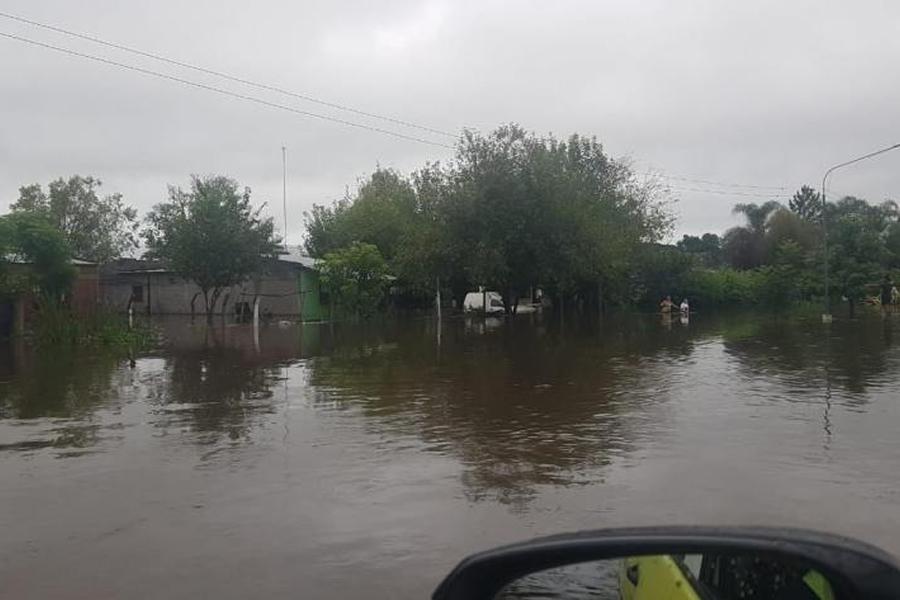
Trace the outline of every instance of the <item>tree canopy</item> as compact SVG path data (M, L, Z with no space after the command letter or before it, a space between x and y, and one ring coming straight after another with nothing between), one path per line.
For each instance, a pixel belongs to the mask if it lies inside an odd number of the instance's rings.
M58 301L70 287L74 276L74 270L70 263L71 253L64 235L41 215L25 213L13 213L0 216L0 296L8 296L37 288L43 299L53 302ZM13 263L28 265L27 269L11 269Z
M17 201L11 207L14 212L26 213L40 216L63 232L74 256L95 262L104 263L138 248L138 224L136 211L124 203L122 195L117 193L101 197L98 193L102 181L91 177L75 175L67 179L60 178L51 182L46 193L39 183L21 187Z
M263 271L264 259L277 256L278 248L272 219L260 217L263 207L253 208L248 187L242 190L235 180L221 176L198 177L194 176L189 190L170 186L168 202L157 205L147 217L147 227L144 234L148 249L147 257L162 260L182 276L197 283L203 293L207 317L211 319L217 300L224 289L242 282L252 275Z
M381 304L388 281L387 265L376 245L366 243L354 242L349 246L326 253L324 257L317 262L322 286L332 302L332 306L338 306L343 310L358 317L371 315Z
M459 142L455 159L449 165L427 165L407 179L392 171L380 169L364 182L356 195L328 207L316 206L307 216L307 250L316 257L358 241L375 245L404 288L425 290L440 278L460 302L467 291L483 286L502 292L508 310L514 310L516 299L538 285L562 298L593 297L595 301L626 297L632 259L641 246L661 239L672 222L658 187L638 180L627 165L608 157L597 140L574 135L563 141L550 136L540 137L508 124L485 136L467 131Z

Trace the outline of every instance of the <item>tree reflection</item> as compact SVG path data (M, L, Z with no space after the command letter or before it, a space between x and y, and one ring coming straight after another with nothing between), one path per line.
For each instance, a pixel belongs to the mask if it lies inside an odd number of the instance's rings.
M750 377L785 379L791 387L805 392L837 388L846 392L845 401L853 403L866 403L865 394L870 387L887 383L887 378L900 361L898 353L893 350L893 323L890 315L887 319L871 318L836 321L828 327L812 320L801 321L789 319L746 319L723 329L723 342L727 353L735 358Z
M104 426L95 416L96 410L109 404L114 398L116 371L122 361L105 354L86 356L71 349L45 349L39 353L21 343L1 347L0 355L0 423L12 419L28 422L17 428L8 428L0 444L0 449L23 451L51 448L75 450L85 450L97 445L104 436Z
M224 437L232 441L249 438L255 427L260 426L267 416L275 412L272 388L279 379L278 360L292 356L296 347L296 334L265 341L265 353L256 348L251 327L224 328L182 327L169 330L164 354L166 367L152 380L151 400L159 406L156 412L155 425L165 431L188 431L195 442L206 445L215 443Z
M463 485L470 500L489 499L519 506L529 501L538 486L589 483L602 479L602 470L616 455L629 453L643 441L658 434L659 411L665 411L667 370L663 361L649 358L647 332L635 334L631 328L606 323L606 329L573 333L552 324L535 326L512 324L482 333L458 322L445 325L440 350L433 346L435 337L430 324L421 321L417 326L398 327L391 335L373 334L368 343L358 339L353 345L337 341L332 355L312 362L310 381L322 401L344 400L345 405L361 408L381 433L417 436L426 451L453 452L464 466ZM649 329L655 354L688 355L692 349L691 337Z

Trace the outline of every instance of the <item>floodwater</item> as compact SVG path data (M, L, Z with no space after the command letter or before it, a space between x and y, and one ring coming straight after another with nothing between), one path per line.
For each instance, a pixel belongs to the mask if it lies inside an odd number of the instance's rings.
M688 324L662 322L655 316L620 318L600 323L522 316L511 322L446 320L438 333L431 319L362 326L341 325L267 326L256 339L246 325L204 331L181 320L161 322L167 340L160 350L130 360L0 347L0 596L7 598L424 598L464 554L494 545L567 530L641 524L757 524L804 526L857 536L900 555L900 315L822 324L814 320L782 320L764 315L738 314L726 316L696 315Z

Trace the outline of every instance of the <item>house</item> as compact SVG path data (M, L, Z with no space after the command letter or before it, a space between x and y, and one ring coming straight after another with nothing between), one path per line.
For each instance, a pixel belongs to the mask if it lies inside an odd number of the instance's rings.
M320 298L319 278L314 259L302 254L298 248L292 248L275 258L266 260L263 271L242 283L223 290L214 307L215 314L244 318L250 315L254 301L258 296L260 314L312 321L325 319ZM100 285L103 304L112 310L124 312L130 307L136 312L154 315L199 315L205 313L205 302L202 292L197 284L182 277L161 262L135 259L120 259L102 268Z
M92 314L100 303L99 270L97 263L76 259L71 259L75 274L71 289L63 299L77 315L84 316ZM31 292L23 292L11 297L0 298L0 338L20 333L26 329L28 323L33 320L35 312L35 298ZM8 261L8 268L12 274L25 274L31 267L29 263L18 261Z

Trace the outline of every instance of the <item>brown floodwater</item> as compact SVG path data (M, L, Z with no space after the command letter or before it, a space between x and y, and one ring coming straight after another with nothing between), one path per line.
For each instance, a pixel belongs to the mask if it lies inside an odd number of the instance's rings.
M599 323L521 316L513 322L446 320L439 334L428 318L367 325L264 326L257 341L246 325L204 330L177 319L162 322L164 347L134 359L0 347L0 596L10 598L424 598L462 555L497 544L561 531L622 525L707 523L804 526L857 536L900 555L900 317L869 317L825 326L814 320L787 320L759 314L697 315L688 323L664 323L654 316L621 317Z

